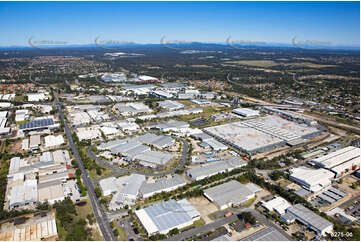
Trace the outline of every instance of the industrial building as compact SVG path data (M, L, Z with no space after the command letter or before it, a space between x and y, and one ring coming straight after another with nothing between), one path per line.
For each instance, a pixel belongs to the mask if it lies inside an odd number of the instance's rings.
M10 132L10 128L8 127L6 127L7 121L7 119L8 111L3 111L1 112L0 113L0 135L8 134Z
M116 155L120 155L124 157L129 161L134 161L138 160L141 165L150 167L154 168L158 166L162 166L169 162L175 155L171 153L162 152L158 151L152 151L149 146L143 145L144 144L152 145L157 148L162 149L170 146L174 144L174 139L169 136L158 135L150 134L151 133L135 138L121 139L123 140L118 139L104 143L103 143L96 148L99 150L110 150L112 154Z
M45 137L45 146L46 148L58 146L64 144L65 140L64 142L64 139L62 135L53 136L55 135L49 135Z
M238 109L234 109L233 108L232 113L234 113L241 116L248 118L255 117L259 116L260 112L257 110L250 109L246 108L236 108Z
M140 193L144 199L152 196L158 193L165 192L169 192L175 190L180 187L186 185L186 181L179 175L177 174L170 178L161 178L154 181L155 182L147 183L148 182L143 183L140 189Z
M286 209L290 207L292 205L288 203L288 201L281 197L276 197L266 202L265 201L261 201L262 206L266 208L270 211L274 211L280 215L282 215L286 213Z
M27 95L29 103L30 102L36 102L43 101L47 99L46 95L43 93L28 93Z
M139 191L142 185L145 180L145 175L133 174L129 176L125 176L117 178L113 177L102 179L99 183L101 189L104 196L113 195L112 199L109 205L109 210L115 210L123 207L126 205L133 205L137 199L139 195Z
M294 216L296 220L307 226L308 228L313 230L319 235L325 235L326 233L330 233L333 229L333 224L327 220L300 204L297 204L292 206L287 209L287 213L288 213Z
M335 173L336 178L337 177L341 176L344 172L355 170L359 168L360 166L360 148L358 148L353 146L349 146L344 148L343 148L320 157L312 160L312 162L318 166L323 168L328 169Z
M208 198L211 202L215 203L220 210L222 210L230 207L239 205L255 197L255 193L248 189L246 185L244 185L239 182L235 180L232 180L226 183L213 187L204 190L204 196Z
M183 109L174 111L164 112L156 114L146 115L136 117L141 120L150 120L160 118L166 118L179 116L183 115L198 114L203 112L203 110L198 108L191 108L187 109Z
M192 225L194 221L198 220L200 217L200 213L185 199L179 201L173 200L163 201L153 204L149 206L135 211L136 215L145 229L148 235L161 234L167 234L171 230L176 228L181 229L188 226Z
M304 167L298 167L290 170L290 180L291 180L299 184L306 189L312 192L317 192L322 190L330 186L333 178L334 178L334 173L328 170L322 168L318 169L312 169Z
M175 131L179 130L183 128L189 128L189 124L185 122L181 121L171 120L170 120L154 125L148 127L150 128L157 129L165 132L170 131Z
M175 140L170 136L160 135L156 135L151 133L147 133L145 134L136 138L141 142L141 143L154 146L159 149L163 149L171 146L175 144Z
M172 111L184 108L186 106L178 102L170 100L165 100L163 101L159 101L158 104L164 109L166 109Z
M243 160L239 158L235 157L227 160L220 161L213 163L204 165L200 167L190 169L186 171L187 176L193 180L199 180L224 172L228 172L234 169L236 169L247 165L247 163Z
M60 126L58 125L60 124L55 124L54 119L50 117L47 117L43 118L38 118L28 122L24 123L20 123L20 130L25 131L37 130L42 129L52 129Z
M314 127L310 127L305 125L292 122L275 115L267 116L240 122L232 123L206 128L204 130L206 133L211 135L222 142L227 144L241 151L251 155L258 153L267 151L284 145L292 141L292 145L305 142L305 139L309 139L319 135L321 131Z
M58 238L58 234L55 215L55 211L51 211L49 212L45 212L39 213L35 216L31 216L20 218L15 218L14 220L8 221L2 224L0 232L0 241L39 241L43 240L56 241Z
M140 114L144 113L148 113L152 112L152 109L151 109L146 105L142 103L138 102L138 103L133 102L135 103L119 103L114 105L114 109L116 109L121 115L126 116L131 116Z
M16 110L15 115L15 121L18 122L22 122L29 119L30 115L30 114L29 110L25 109L20 109L22 110Z
M240 240L243 241L288 241L290 240L281 233L279 231L272 227L267 227L252 234Z
M239 123L232 123L211 127L204 129L204 132L215 137L216 139L241 151L251 155L255 154L259 152L263 152L282 146L287 143L279 138L267 134L238 122Z
M100 130L95 127L88 127L84 128L77 128L76 134L79 140L80 141L87 140L91 140L96 139L101 137L101 133Z

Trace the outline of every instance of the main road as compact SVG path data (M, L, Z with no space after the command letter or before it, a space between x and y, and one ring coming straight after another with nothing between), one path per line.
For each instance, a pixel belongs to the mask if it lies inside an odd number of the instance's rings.
M55 103L58 108L59 115L64 124L65 132L71 148L73 152L74 156L78 163L80 169L82 173L82 179L86 188L88 192L88 196L91 202L95 217L103 236L106 241L112 240L113 241L117 240L114 235L110 226L108 219L95 194L94 190L94 186L88 174L86 169L85 169L77 147L74 143L72 136L71 130L68 125L66 120L65 120L61 105L55 92L53 92L54 98Z

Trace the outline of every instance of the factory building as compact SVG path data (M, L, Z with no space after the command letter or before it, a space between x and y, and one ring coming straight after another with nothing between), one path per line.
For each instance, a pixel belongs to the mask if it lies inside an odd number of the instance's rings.
M334 173L328 170L324 169L312 169L304 167L297 167L299 168L294 168L290 170L290 180L291 180L299 184L306 189L312 192L317 192L322 190L330 186L333 178L334 178Z
M232 109L232 113L235 113L236 114L247 118L258 117L260 113L258 110L256 110L245 108L238 108L233 110Z
M288 202L288 201L281 197L276 197L266 202L265 201L261 201L262 206L266 208L270 211L274 211L280 215L282 215L286 213L286 209L290 207L291 206Z
M199 180L224 172L228 172L234 169L236 169L247 165L247 163L243 160L239 158L234 157L227 160L219 161L215 163L209 164L204 165L199 167L190 169L186 171L187 176L191 179L196 181Z
M232 206L236 206L241 204L255 197L255 193L249 190L247 186L242 184L235 180L232 180L226 183L213 187L204 190L204 196L217 205L217 207L221 210L228 208Z
M151 109L146 105L142 103L138 102L137 103L133 102L135 103L119 103L114 105L114 109L118 110L119 113L124 116L131 116L140 114L144 113L148 113L152 112L152 109Z
M305 141L305 139L310 139L321 134L321 131L314 127L310 127L305 125L292 122L274 115L267 116L240 122L232 123L206 128L205 127L204 132L214 137L220 141L250 155L253 155L257 153L265 152L287 144L288 143L296 144Z
M345 172L355 170L359 168L360 166L360 148L358 148L353 146L349 146L344 148L343 148L320 157L312 160L312 162L318 166L323 168L328 169L333 172L334 172L336 177L342 176Z
M159 193L164 192L169 192L175 190L180 187L186 185L186 181L179 175L177 174L170 178L161 178L156 180L156 181L149 183L143 183L140 189L140 194L141 194L143 198L147 198Z
M178 102L170 100L165 100L163 101L159 101L158 104L164 109L168 109L166 110L172 111L184 108L186 106Z
M160 234L167 234L171 230L176 228L179 229L192 225L194 221L198 220L200 217L200 213L185 199L179 201L173 200L163 201L153 204L149 206L135 211L136 215L149 236L159 233Z
M316 214L312 211L300 204L295 204L297 205L292 206L287 209L287 213L288 213L294 216L296 220L307 226L308 228L313 230L319 235L325 235L326 233L330 233L333 229L333 224L327 220L320 216Z

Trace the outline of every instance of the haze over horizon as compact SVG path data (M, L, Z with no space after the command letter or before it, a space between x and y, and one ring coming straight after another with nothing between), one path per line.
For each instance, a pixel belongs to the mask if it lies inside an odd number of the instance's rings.
M298 41L306 41L328 43L332 46L350 46L360 48L360 2L354 2L222 2L159 2L155 3L139 2L62 2L48 3L0 2L0 13L5 21L0 22L0 46L28 46L29 38L33 37L33 41L44 41L65 42L69 45L81 45L94 44L94 40L98 37L101 41L110 42L132 42L142 44L159 44L163 35L167 42L184 42L225 43L227 38L231 36L232 40L236 42L264 42L268 45L274 43L290 44L295 36Z

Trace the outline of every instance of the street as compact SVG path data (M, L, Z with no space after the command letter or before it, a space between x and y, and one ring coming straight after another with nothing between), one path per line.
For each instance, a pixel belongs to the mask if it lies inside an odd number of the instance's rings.
M78 151L77 147L74 143L71 131L66 121L62 110L61 105L56 94L54 93L55 102L58 108L59 115L64 124L64 129L71 148L73 152L74 156L78 163L79 167L82 172L82 179L85 187L87 188L88 196L91 202L94 214L96 218L97 222L105 240L116 240L116 239L113 233L106 215L97 198L94 191L94 185L89 177L87 172L83 165L83 163Z

